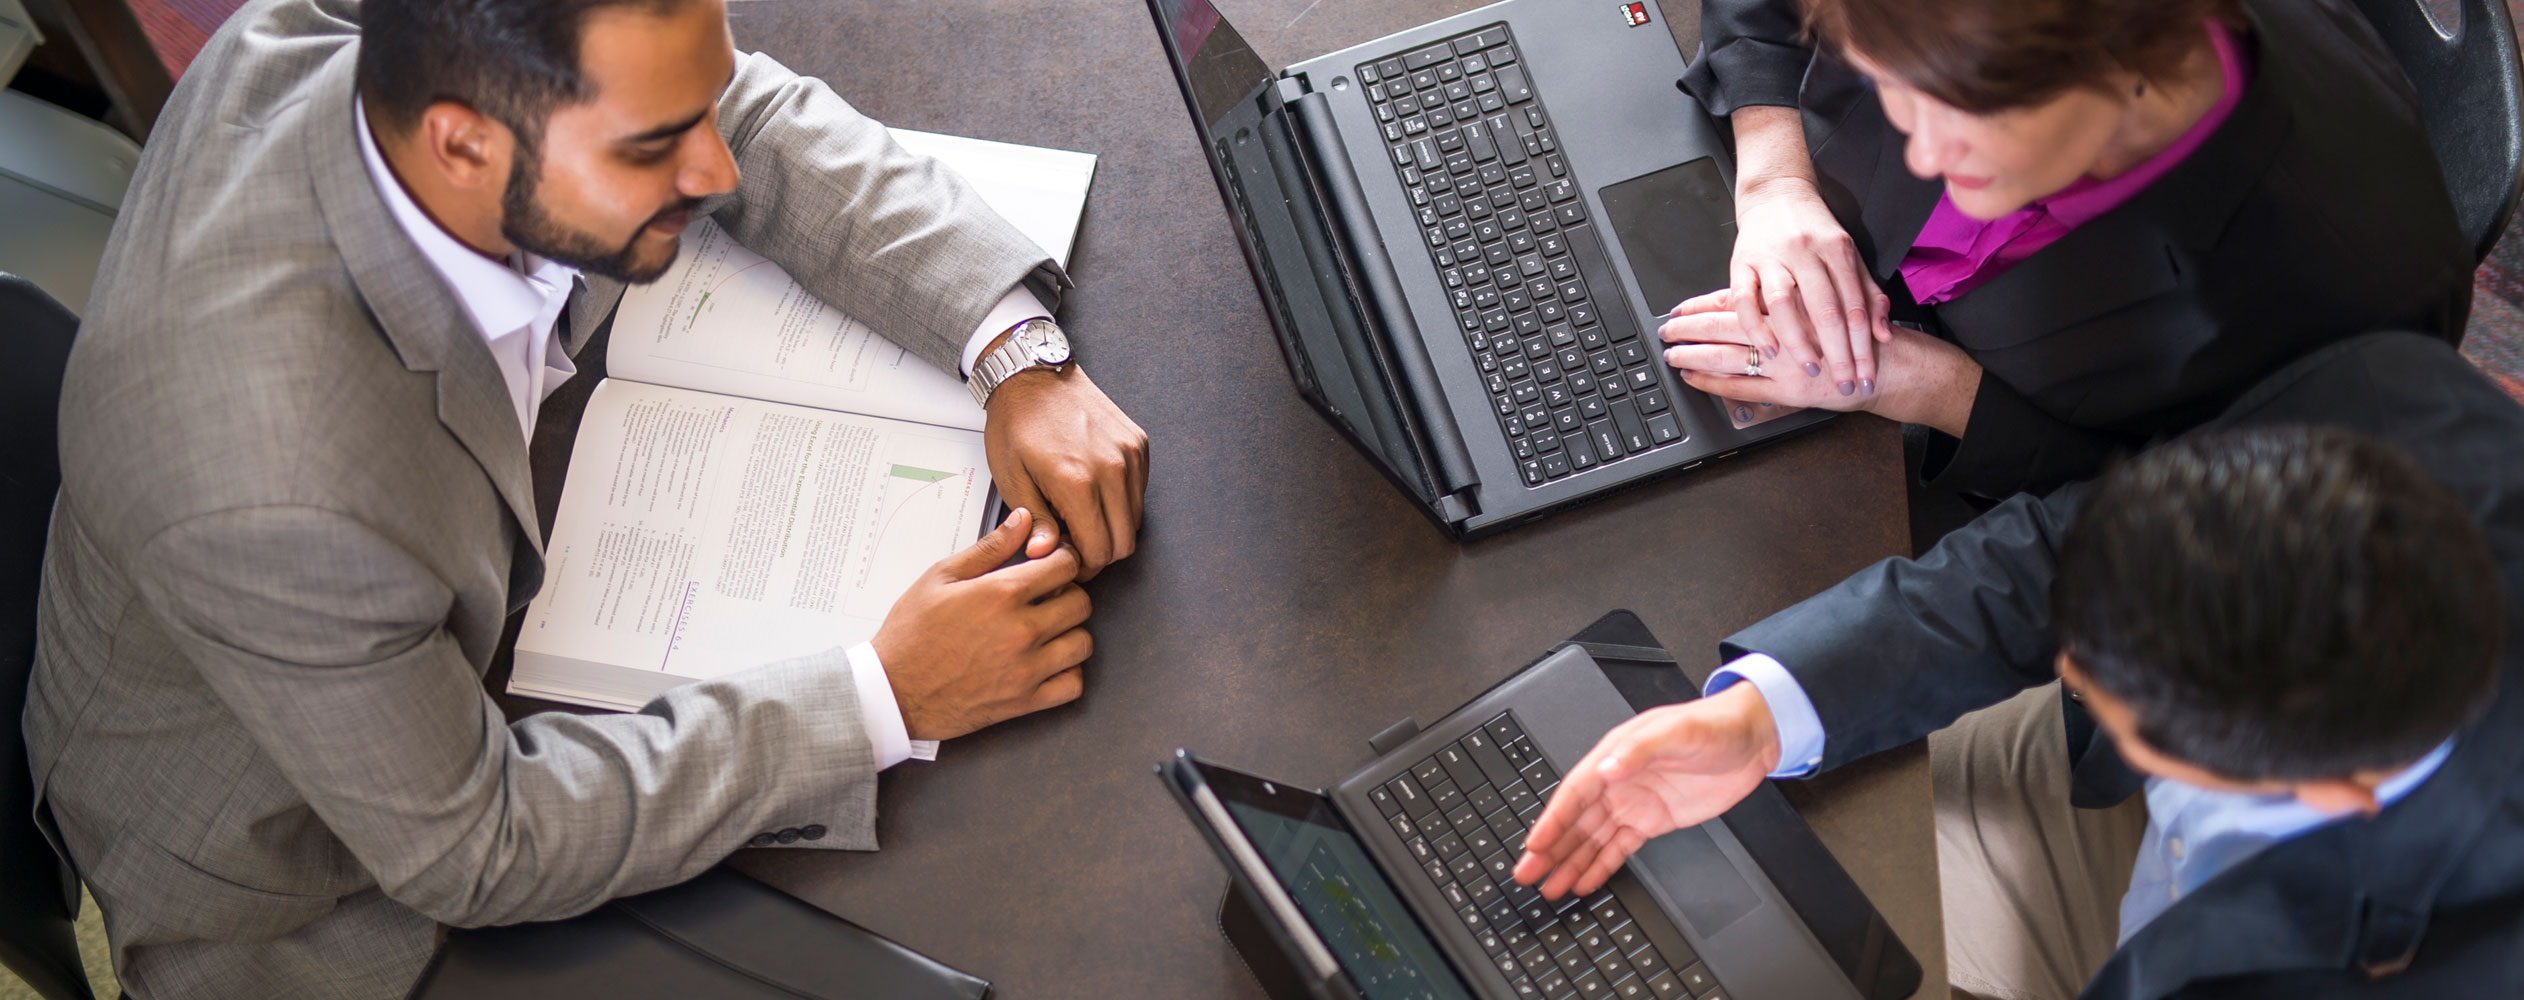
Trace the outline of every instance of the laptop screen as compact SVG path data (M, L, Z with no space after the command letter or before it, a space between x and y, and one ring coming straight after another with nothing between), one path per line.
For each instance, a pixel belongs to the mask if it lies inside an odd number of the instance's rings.
M1200 769L1238 827L1367 1000L1470 1000L1471 995L1357 839L1323 796L1262 781L1245 774L1203 763Z
M1274 77L1269 68L1207 0L1153 0L1169 32L1187 79L1187 88L1203 125L1214 128L1236 105Z

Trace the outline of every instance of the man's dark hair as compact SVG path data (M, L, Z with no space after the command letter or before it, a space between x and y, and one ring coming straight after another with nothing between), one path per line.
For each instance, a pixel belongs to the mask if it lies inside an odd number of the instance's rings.
M2484 707L2494 683L2502 630L2498 581L2485 538L2462 502L2400 452L2374 439L2338 429L2271 427L2214 432L2169 442L2115 468L2089 493L2062 550L2052 600L2060 646L2096 687L2135 709L2138 737L2160 753L2235 780L2315 780L2410 764L2444 741Z
M538 148L544 122L555 108L592 97L579 63L580 42L588 15L602 8L629 5L655 11L672 10L681 0L366 0L361 5L362 38L357 68L359 88L369 113L389 129L410 129L433 102L452 99L508 126L529 153Z

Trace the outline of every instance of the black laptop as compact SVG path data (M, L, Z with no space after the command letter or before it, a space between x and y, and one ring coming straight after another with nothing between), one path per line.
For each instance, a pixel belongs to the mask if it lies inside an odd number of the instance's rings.
M1711 121L1677 86L1686 62L1653 3L1606 0L1510 0L1272 71L1206 0L1148 0L1297 387L1451 536L1480 535L1824 421L1828 414L1711 398L1687 387L1661 361L1656 325L1678 301L1725 285L1733 237L1730 163Z
M1230 878L1310 996L1372 1000L1642 1000L1877 1000L1910 995L1920 970L1876 912L1774 790L1766 787L1722 818L1648 841L1596 894L1549 900L1509 878L1529 828L1568 767L1635 711L1582 642L1571 642L1385 753L1326 793L1239 771L1178 751L1159 774L1226 865Z

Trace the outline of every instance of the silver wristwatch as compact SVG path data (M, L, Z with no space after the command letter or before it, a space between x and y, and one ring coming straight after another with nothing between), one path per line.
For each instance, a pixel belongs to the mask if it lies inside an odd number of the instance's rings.
M1070 345L1061 329L1050 319L1038 317L1015 326L1000 345L977 359L968 386L977 404L985 406L998 387L1016 373L1038 367L1048 367L1058 372L1072 359Z

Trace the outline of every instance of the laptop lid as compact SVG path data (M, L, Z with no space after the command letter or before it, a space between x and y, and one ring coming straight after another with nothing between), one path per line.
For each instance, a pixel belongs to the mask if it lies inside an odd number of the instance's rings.
M1318 995L1355 995L1366 1000L1471 1000L1476 994L1459 976L1365 846L1325 795L1201 760L1180 749L1162 771L1168 785L1240 884L1261 901L1265 919L1306 966Z
M1469 510L1449 510L1452 495L1470 483L1468 472L1441 470L1440 451L1456 434L1450 418L1427 417L1400 380L1420 359L1395 357L1402 346L1421 351L1415 336L1404 346L1383 327L1397 322L1395 294L1375 291L1382 249L1347 233L1359 220L1337 217L1321 178L1346 173L1346 161L1328 172L1315 135L1290 112L1290 103L1309 100L1297 83L1279 78L1207 0L1149 0L1149 5L1287 365L1300 393L1369 455L1384 473L1442 523L1468 515Z

